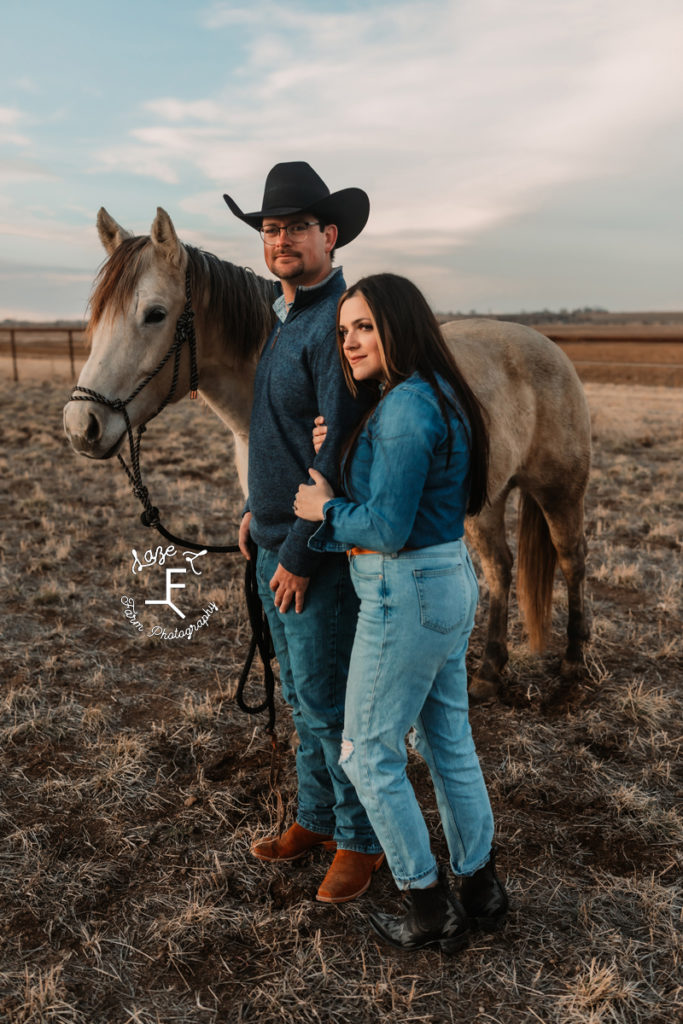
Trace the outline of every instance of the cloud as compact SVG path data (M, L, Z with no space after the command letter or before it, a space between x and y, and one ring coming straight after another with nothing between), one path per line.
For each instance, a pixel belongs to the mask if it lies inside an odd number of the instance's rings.
M0 281L6 281L15 282L24 281L28 282L35 281L38 276L40 280L53 284L91 284L93 279L92 275L84 271L68 270L61 271L51 267L17 266L5 267L0 261Z
M32 76L24 75L14 80L13 85L22 92L35 95L41 92L40 86L38 84Z
M0 321L7 319L33 321L59 318L79 320L84 318L92 276L82 271L66 268L62 270L53 267L16 264L8 265L0 261Z
M189 101L183 101L171 98L164 98L147 102L144 107L152 113L157 115L164 121L177 122L187 120L196 120L208 122L219 122L224 113L219 104L211 100Z
M166 184L176 184L179 180L178 171L170 166L171 155L164 147L133 143L124 145L114 145L102 148L93 154L93 163L88 169L89 173L100 175L103 171L118 174L127 173L133 175L152 178Z
M639 200L655 189L654 167L666 167L673 183L683 170L680 124L683 113L683 66L679 54L683 15L679 0L559 0L516 0L425 0L421 3L344 0L333 8L301 0L290 2L212 3L193 15L200 34L187 36L188 71L177 78L167 70L164 29L136 90L134 104L110 111L103 91L101 124L83 133L81 119L70 140L72 101L57 93L40 118L9 105L28 103L29 81L0 111L0 138L8 149L0 166L0 184L11 186L53 176L43 169L73 165L73 177L52 190L52 210L62 209L62 223L21 208L20 191L0 188L0 218L13 231L6 245L27 254L30 240L42 240L54 260L66 242L82 254L75 263L94 267L101 257L91 220L81 234L83 211L66 223L75 199L84 206L102 185L108 201L146 229L157 201L177 216L182 237L238 262L257 263L253 232L227 213L220 194L229 192L244 210L259 208L266 171L279 160L308 159L333 190L358 184L371 194L371 216L367 229L344 257L349 273L391 266L451 296L453 273L474 296L518 284L509 256L527 230L525 297L533 285L539 236L555 232L544 252L560 249L565 222L551 219L571 190L582 234L609 261L607 242L595 241L596 217L628 223ZM57 110L64 160L51 160L57 128L48 124ZM211 74L189 77L190 65L200 52ZM671 206L675 185L663 189Z
M57 178L51 171L37 163L28 159L16 158L0 160L0 185L6 187L12 184L22 184L34 181L53 181ZM2 136L0 131L0 142Z
M6 237L12 236L16 238L48 240L57 243L73 243L75 234L73 226L62 222L51 220L25 218L19 223L6 219L0 219L0 234Z
M261 14L262 8L251 7L247 8L238 8L226 3L215 3L203 13L201 19L204 26L209 29L242 26L257 27Z
M242 61L227 73L221 94L189 102L171 96L145 102L143 115L156 120L132 130L129 143L96 153L96 166L129 170L171 185L194 178L231 192L247 209L259 202L266 169L278 160L308 157L333 188L359 183L371 193L373 210L367 232L376 238L395 239L419 224L425 249L459 244L536 206L540 196L565 183L620 174L624 164L641 158L641 140L657 124L672 122L682 110L683 69L675 42L683 29L683 10L668 0L660 0L661 18L633 1L560 0L549 6L530 0L511 5L500 0L468 0L459 4L430 0L422 4L366 5L361 9L321 12L296 6L215 4L204 13L203 22L214 31L241 29Z
M24 120L25 115L17 109L5 107L0 107L0 144L23 147L28 146L30 142L29 138L12 130L14 126Z
M0 107L0 125L5 126L12 125L23 118L22 113L16 109L4 107Z

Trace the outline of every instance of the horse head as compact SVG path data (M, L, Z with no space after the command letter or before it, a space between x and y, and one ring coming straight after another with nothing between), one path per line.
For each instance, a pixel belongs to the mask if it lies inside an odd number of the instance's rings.
M189 390L191 382L191 356L174 345L177 324L186 304L187 252L178 239L170 216L159 207L149 237L131 236L101 207L97 219L98 234L108 256L96 280L91 300L91 316L88 328L92 349L71 398L64 408L64 429L75 452L94 459L106 459L116 453L127 432L127 418L132 429L144 424L168 401L177 401Z

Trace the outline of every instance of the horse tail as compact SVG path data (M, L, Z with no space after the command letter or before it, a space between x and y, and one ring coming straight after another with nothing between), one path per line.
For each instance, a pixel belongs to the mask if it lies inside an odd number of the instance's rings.
M544 648L550 628L554 575L557 562L557 554L551 541L549 529L541 508L531 495L523 494L519 516L517 564L517 599L524 620L532 652L539 652Z

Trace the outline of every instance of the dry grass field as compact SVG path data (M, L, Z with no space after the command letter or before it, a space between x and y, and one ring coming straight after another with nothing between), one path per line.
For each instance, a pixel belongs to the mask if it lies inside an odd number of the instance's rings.
M683 321L662 323L629 322L553 324L537 324L536 328L559 344L575 365L582 379L589 382L656 385L683 388Z
M589 596L594 635L583 677L567 683L558 678L566 595L558 579L553 644L545 657L531 658L514 611L507 694L502 701L472 709L472 724L496 814L501 872L506 876L513 909L500 936L474 936L467 950L452 959L429 951L408 955L380 945L364 926L370 903L396 909L401 902L386 867L378 873L366 897L335 909L312 900L328 861L321 852L292 865L264 866L249 855L250 842L291 818L295 793L288 713L279 701L276 750L258 718L245 718L232 699L249 638L237 558L205 555L175 593L190 622L200 624L203 610L218 606L190 638L172 638L173 612L143 602L162 598L165 570L158 564L131 571L159 541L139 524L137 509L118 463L94 464L71 453L61 431L61 412L68 386L53 379L2 385L2 635L0 711L0 1020L9 1024L409 1024L671 1024L683 1011L681 980L681 774L683 646L683 478L681 389L587 383L594 424L594 469L588 498ZM220 544L235 539L240 503L225 433L207 408L184 400L150 425L143 446L143 465L154 498L172 530ZM446 853L424 767L412 753L410 771L424 802L438 855ZM470 656L481 651L484 594ZM167 636L147 636L156 621L168 626Z

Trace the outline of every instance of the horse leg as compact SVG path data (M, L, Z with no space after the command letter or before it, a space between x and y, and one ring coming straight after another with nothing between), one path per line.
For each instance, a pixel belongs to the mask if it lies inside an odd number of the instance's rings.
M248 464L248 435L235 431L233 432L234 442L234 458L239 481L245 497L248 495L247 478Z
M481 700L497 695L500 684L502 672L508 660L507 636L509 591L512 579L513 558L506 539L504 512L508 491L504 492L475 518L466 520L467 537L479 554L483 573L489 592L489 615L486 644L481 664L469 686L469 692L471 700Z
M583 491L569 495L565 492L560 495L556 492L540 495L539 500L547 522L552 543L557 553L558 561L566 582L568 594L568 621L567 630L568 644L562 664L562 674L572 674L583 661L584 646L590 639L590 627L585 607L584 590L587 548L584 531Z

